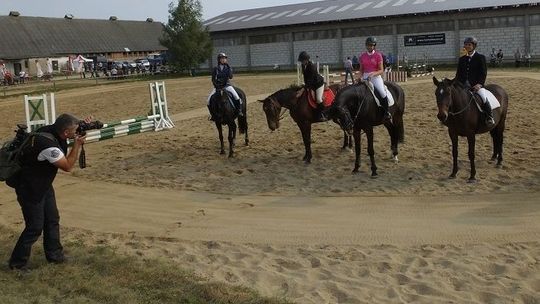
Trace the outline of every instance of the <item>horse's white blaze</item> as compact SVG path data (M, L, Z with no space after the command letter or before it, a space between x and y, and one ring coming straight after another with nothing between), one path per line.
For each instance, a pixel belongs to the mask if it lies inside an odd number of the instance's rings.
M444 92L444 90L442 87L439 92L440 95L442 96Z

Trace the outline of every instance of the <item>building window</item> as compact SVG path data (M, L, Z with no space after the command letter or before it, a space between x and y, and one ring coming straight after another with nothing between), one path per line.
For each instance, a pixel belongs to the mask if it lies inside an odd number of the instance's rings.
M536 25L540 25L540 14L535 14L537 15L531 15L530 18L530 24L531 26Z
M213 42L215 47L222 47L233 46L246 45L246 38L244 37L235 37L231 38L224 38L214 39Z
M454 30L454 20L449 20L447 21L424 22L416 23L404 24L398 25L397 30L398 34L414 33L431 32L450 31Z
M342 34L343 38L362 37L367 36L388 35L392 35L393 31L392 29L392 25L381 25L383 26L363 27L351 28L347 28L342 30Z
M54 71L59 71L59 65L57 60L53 60L52 62L52 66Z
M272 35L263 35L253 36L249 37L250 44L264 44L271 43L288 42L290 41L289 37L291 36L288 34L274 34Z
M471 29L496 28L515 27L519 27L524 26L524 16L501 16L503 17L498 17L470 19L464 19L459 21L459 25L460 29L464 30Z
M333 39L337 38L337 30L323 30L319 31L314 31L300 32L294 33L294 41L318 40L329 39Z

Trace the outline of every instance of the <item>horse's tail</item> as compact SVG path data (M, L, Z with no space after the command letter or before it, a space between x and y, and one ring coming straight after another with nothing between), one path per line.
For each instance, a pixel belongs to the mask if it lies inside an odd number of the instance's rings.
M248 126L247 125L247 119L245 114L244 116L242 116L238 117L239 128L239 132L240 134L244 134L246 131Z

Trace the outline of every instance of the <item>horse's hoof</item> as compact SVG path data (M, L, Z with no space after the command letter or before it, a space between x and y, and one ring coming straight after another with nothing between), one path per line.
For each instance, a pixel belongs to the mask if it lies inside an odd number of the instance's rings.
M496 168L501 169L503 167L502 163L498 163L497 165L496 163Z
M492 157L489 161L489 163L491 163L497 160L497 158L496 157Z
M454 179L457 177L455 176L457 175L453 174L449 176L448 179Z
M378 174L375 172L374 171L371 175L371 178L374 179L378 178Z
M225 151L221 151L220 154L223 155L225 154Z
M311 161L309 160L304 160L304 164L307 165L311 164Z
M467 183L472 184L478 183L476 182L478 181L474 178L469 178L467 182Z
M392 159L394 163L394 164L398 164L399 162L399 160L397 156L394 156Z
M352 175L358 175L360 173L358 169L353 169L352 171Z

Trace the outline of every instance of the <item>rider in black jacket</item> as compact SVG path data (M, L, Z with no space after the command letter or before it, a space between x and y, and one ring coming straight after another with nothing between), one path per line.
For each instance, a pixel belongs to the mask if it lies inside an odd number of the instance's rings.
M488 126L494 125L494 121L491 107L486 96L486 90L484 87L487 75L487 68L485 56L475 51L478 42L476 38L472 37L469 37L464 40L464 47L467 52L468 53L459 58L458 66L456 74L456 79L461 83L480 95L483 101L482 109L486 113L487 117L486 122Z
M310 61L310 57L306 51L302 51L299 55L298 59L301 63L304 80L305 87L306 89L315 91L316 100L319 112L319 121L326 121L327 119L325 113L325 107L323 103L324 83L324 79L318 72L315 65ZM311 94L309 90L307 94Z
M242 101L238 94L230 82L233 77L233 70L227 62L228 56L224 53L219 53L217 57L218 65L213 69L212 76L212 83L214 87L208 98L207 105L212 116L213 111L211 109L210 101L215 92L220 89L224 89L232 95L234 99L235 104L237 107L238 115L243 117L242 106ZM214 120L213 116L210 120Z

